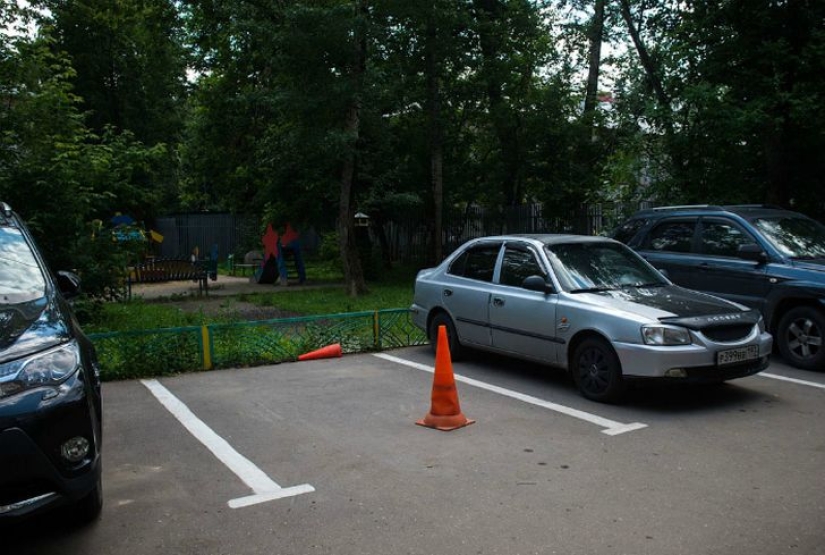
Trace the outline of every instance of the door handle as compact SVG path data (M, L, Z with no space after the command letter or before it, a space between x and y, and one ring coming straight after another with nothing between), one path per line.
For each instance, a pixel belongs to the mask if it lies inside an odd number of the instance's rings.
M504 306L505 302L502 298L496 298L493 298L493 305L499 307Z

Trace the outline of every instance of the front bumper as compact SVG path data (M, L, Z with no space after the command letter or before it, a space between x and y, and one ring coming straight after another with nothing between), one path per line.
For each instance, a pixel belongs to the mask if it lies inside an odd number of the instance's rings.
M53 388L40 388L0 400L0 520L32 514L45 508L80 501L97 486L101 471L101 462L99 449L100 427L81 375L77 373L60 386L56 398L45 394ZM61 458L60 447L65 441L78 436L85 437L90 443L89 453L82 460L72 463Z
M772 337L767 333L761 333L750 344L758 344L758 358L742 363L722 365L716 364L716 355L720 351L745 345L701 344L694 344L683 346L655 346L625 343L613 343L620 360L624 377L628 379L639 378L661 378L693 383L711 383L744 377L755 374L767 368L772 347Z

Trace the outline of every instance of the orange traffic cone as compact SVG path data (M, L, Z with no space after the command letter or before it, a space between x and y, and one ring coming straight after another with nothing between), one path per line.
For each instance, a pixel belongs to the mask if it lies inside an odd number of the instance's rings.
M299 361L319 359L327 358L340 357L342 356L342 348L339 342L301 355L298 356Z
M445 326L439 326L436 354L436 360L431 400L431 410L423 419L416 422L417 425L433 428L444 431L451 431L474 423L475 421L467 418L461 413L451 362L448 339Z

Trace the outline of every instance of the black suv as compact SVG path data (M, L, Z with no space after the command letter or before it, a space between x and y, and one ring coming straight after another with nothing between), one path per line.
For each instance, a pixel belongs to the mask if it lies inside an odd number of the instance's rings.
M813 370L825 370L825 226L799 213L761 205L712 206L661 206L639 212L612 232L610 236L629 245L679 285L715 294L761 310L767 325L783 358L796 367Z
M100 512L102 504L101 463L101 391L98 366L93 346L81 331L65 298L79 292L79 281L72 273L64 272L54 275L50 272L25 225L6 203L0 203L0 524L61 505L73 505L71 516L80 521L92 521Z

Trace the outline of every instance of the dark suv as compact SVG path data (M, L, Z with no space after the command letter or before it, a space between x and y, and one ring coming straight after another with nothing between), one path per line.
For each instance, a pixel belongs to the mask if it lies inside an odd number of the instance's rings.
M79 292L79 280L67 271L54 276L49 270L22 220L4 203L0 203L0 523L62 505L73 505L70 516L79 521L89 521L99 515L102 505L101 464L101 391L98 367L93 346L81 331L65 298Z
M683 286L711 293L760 309L777 347L785 360L796 367L813 370L825 370L825 226L799 213L773 207L757 205L715 206L663 206L639 212L612 232L611 236L631 246L656 267L665 271L671 280Z

